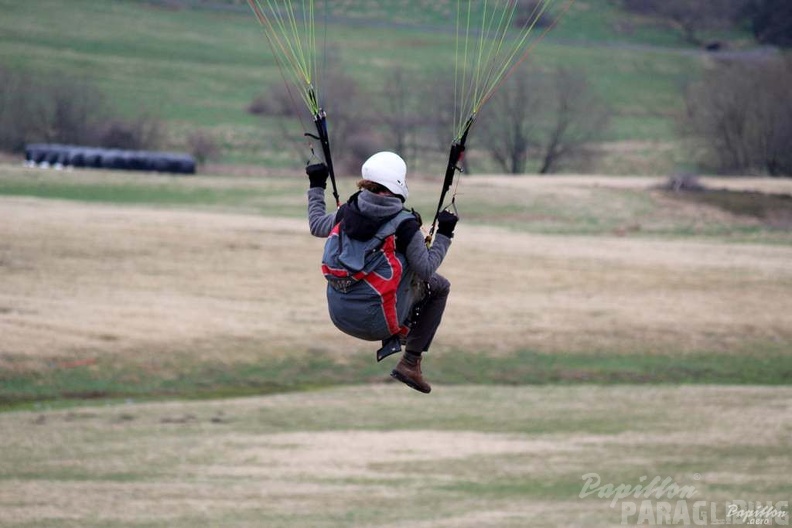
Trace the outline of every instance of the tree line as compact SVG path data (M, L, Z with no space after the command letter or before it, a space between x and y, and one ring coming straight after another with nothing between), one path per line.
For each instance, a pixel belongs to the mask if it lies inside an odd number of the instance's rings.
M783 48L792 45L792 0L610 0L622 9L673 29L689 44L717 52L723 44L706 39L714 30L748 30L758 43L782 48L777 54L710 54L702 76L681 89L685 112L677 117L678 131L689 151L691 159L701 170L727 174L765 174L773 176L791 176L792 112L792 63ZM584 73L563 67L552 70L525 68L501 87L478 120L472 144L486 151L499 170L512 174L531 172L545 174L566 171L584 171L598 155L594 146L604 138L615 111L599 96ZM438 85L435 78L423 79L420 73L401 68L390 70L377 94L364 94L354 79L345 74L338 55L323 83L326 99L332 102L332 128L336 161L352 173L371 152L384 143L414 161L445 152L450 142L449 132L456 109L446 103L438 104L437 93L453 93L453 86ZM288 116L299 112L284 87L276 84L252 102L248 111L269 116ZM518 10L521 16L533 14L536 0L520 0Z
M0 150L15 153L22 153L28 143L45 143L87 146L138 151L160 149L166 146L168 134L166 123L152 113L143 111L135 118L126 118L115 112L101 91L92 82L63 75L34 75L28 72L6 68L0 65ZM217 144L209 134L200 130L195 130L187 136L187 148L200 163L214 158L220 153Z
M678 133L694 163L703 171L724 174L754 174L776 176L792 176L792 80L792 58L780 53L738 58L712 59L700 77L681 88L684 111L677 116ZM511 174L533 173L546 174L568 171L586 172L599 155L596 146L605 136L615 111L597 93L584 73L560 66L552 71L526 67L501 87L477 120L469 147L485 151L498 170ZM421 78L419 73L396 67L385 77L378 93L364 93L353 78L343 73L343 68L336 66L324 81L325 95L330 104L334 160L340 170L354 174L369 155L384 146L400 153L412 164L428 158L442 159L451 142L450 132L456 110L451 97L438 100L438 94L453 93L453 86L443 86ZM305 110L294 102L283 83L276 83L252 102L247 111L267 117L291 117Z
M792 97L792 59L782 48L780 52L740 57L711 53L701 77L682 88L685 112L679 115L679 134L691 148L692 160L703 170L726 174L761 174L792 177ZM598 154L592 146L603 140L614 113L593 88L584 73L561 67L551 70L526 67L501 87L478 120L470 147L485 150L498 169L506 173L584 171ZM441 159L450 144L449 132L456 110L448 97L438 104L438 93L453 93L453 86L438 86L436 78L453 78L453 74L428 77L404 67L389 70L375 94L364 91L353 77L345 73L340 57L330 57L322 88L332 108L332 140L339 168L354 173L371 152L386 146L403 154L408 160ZM114 113L99 90L91 83L61 76L33 75L0 66L0 150L22 152L26 143L43 142L153 151L166 144L168 132L162 120L144 112L134 119L123 118ZM750 29L758 42L784 47L792 44L792 0L611 0L632 13L649 16L679 30L690 43L703 44L708 31L732 25ZM247 111L268 117L293 117L299 110L280 82L251 101ZM186 139L190 152L201 162L218 156L219 147L209 132L194 130ZM531 13L530 0L523 0L523 13Z

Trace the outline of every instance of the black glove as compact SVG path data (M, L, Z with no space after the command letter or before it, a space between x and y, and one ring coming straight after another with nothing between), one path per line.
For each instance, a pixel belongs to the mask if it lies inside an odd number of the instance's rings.
M440 212L438 216L438 233L448 237L448 238L452 238L455 227L459 219L459 217L449 211L445 210Z
M308 175L310 182L310 188L319 188L326 189L329 173L327 165L323 163L316 163L318 164L313 164L306 167L306 174Z

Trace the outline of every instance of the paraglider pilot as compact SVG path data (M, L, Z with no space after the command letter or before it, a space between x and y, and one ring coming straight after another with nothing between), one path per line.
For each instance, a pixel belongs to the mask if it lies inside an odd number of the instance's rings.
M321 163L307 166L306 170L311 185L307 193L310 234L326 239L321 269L328 281L327 298L331 319L341 331L358 338L373 341L381 340L383 345L376 355L378 360L401 350L401 345L405 344L405 351L390 376L421 392L430 393L431 387L423 377L421 369L422 353L428 351L442 318L450 288L450 282L436 272L450 247L458 217L449 211L442 211L438 217L438 229L431 247L427 247L418 214L403 208L409 194L406 182L407 166L400 156L391 152L379 152L368 159L362 166L358 190L334 213L327 213L324 194L328 176L327 166Z

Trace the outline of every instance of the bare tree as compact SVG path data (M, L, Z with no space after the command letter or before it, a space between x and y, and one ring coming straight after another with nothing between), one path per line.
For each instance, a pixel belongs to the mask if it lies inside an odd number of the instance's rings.
M500 168L511 175L525 173L529 150L538 147L537 137L538 117L542 103L543 79L534 75L518 75L505 84L489 104L478 124L482 129L480 133L481 141Z
M190 152L196 159L198 163L203 164L216 160L220 157L220 147L217 141L211 133L205 130L199 129L191 132L187 137L187 143Z
M339 52L334 49L328 49L326 58L323 62L322 72L314 81L319 105L327 114L327 124L334 166L337 173L359 171L362 153L367 151L366 145L370 143L366 135L371 133L371 105L366 94L360 90L358 81L345 71ZM292 117L299 117L306 132L314 134L313 121L314 117L303 103L299 89L292 85L277 81L264 93L256 95L248 106L247 111L270 121L277 120L284 136L288 137L293 135L286 128ZM303 152L300 145L298 152ZM293 147L296 143L291 141Z
M144 114L132 120L109 119L96 125L94 131L91 143L103 147L139 150L144 149L156 149L162 144L165 133L165 126L161 119L152 115Z
M432 72L431 77L415 79L413 87L416 107L416 117L411 135L410 141L414 141L413 149L415 156L425 160L436 160L428 164L438 166L447 160L448 152L456 132L455 127L460 124L459 119L467 119L468 115L463 117L462 102L455 94L454 85L454 70L443 72ZM470 172L466 157L462 157L462 167L465 172Z
M556 172L560 163L579 154L587 143L593 139L607 127L610 117L610 111L589 87L586 77L569 69L561 68L555 72L553 79L554 94L543 107L549 113L548 120L549 125L540 139L542 156L541 165L538 172L542 174Z
M49 99L40 107L45 113L44 120L41 124L45 132L46 140L72 144L82 144L92 142L95 129L95 124L103 112L103 97L97 88L85 82L64 78L56 84L48 87Z
M773 176L787 176L792 175L792 104L789 94L792 90L792 58L745 61L719 61L696 83L686 90L687 114L685 124L691 134L701 139L705 149L704 165L720 173L763 173Z
M35 136L35 126L30 116L34 113L33 108L36 104L35 90L36 84L28 75L0 67L0 149L15 152L23 151L26 142Z
M253 115L264 116L283 116L288 117L297 115L301 108L298 96L294 88L282 82L279 82L269 87L265 93L261 93L255 96L253 100L247 106L247 112Z
M383 90L383 111L381 115L381 123L384 127L394 150L402 155L409 162L415 155L415 139L423 122L420 106L421 93L415 89L415 79L403 67L395 67L386 78Z
M64 76L46 75L34 76L28 73L0 68L0 148L12 151L21 151L28 142L46 142L134 149L147 148L158 148L165 134L165 127L161 120L145 113L132 120L114 116L112 110L97 87L89 82Z
M589 87L584 75L561 68L550 74L528 72L509 80L494 97L483 116L481 125L483 129L482 141L497 164L507 173L520 174L527 170L531 154L538 160L536 171L543 174L557 172L564 163L569 163L583 152L585 145L593 139L607 126L609 111Z
M12 72L5 70L0 75L5 78L0 84L3 86L0 98L0 120L4 129L8 129L10 138L3 140L3 147L18 151L28 141L55 142L74 144L84 144L94 142L96 127L106 114L103 97L92 84L66 77L44 76L36 77L20 72Z
M462 113L460 101L454 97L454 71L437 74L439 81L420 83L420 111L424 117L427 130L433 149L439 152L447 151L453 138L453 129L456 117Z
M324 100L319 102L325 107L328 114L328 128L334 162L339 171L345 171L351 173L358 173L360 166L365 158L361 159L363 149L359 148L361 137L370 133L371 117L371 105L366 94L360 90L358 82L340 68L336 68L325 76L323 83L324 89Z

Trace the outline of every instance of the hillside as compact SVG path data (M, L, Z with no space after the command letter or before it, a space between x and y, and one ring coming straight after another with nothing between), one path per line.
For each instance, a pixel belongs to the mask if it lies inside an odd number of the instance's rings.
M239 0L216 1L182 0L155 1L117 0L98 3L90 0L20 2L0 0L0 65L41 74L41 82L57 83L64 75L94 81L108 98L108 104L128 117L148 113L167 123L169 148L183 148L187 132L197 129L208 131L221 145L226 163L265 163L269 166L297 167L305 155L299 124L293 119L260 119L245 110L257 95L266 94L282 81L254 17ZM561 65L586 73L594 90L616 111L610 127L601 136L602 146L609 154L600 170L617 173L666 173L674 169L679 152L674 133L674 116L684 108L680 90L707 60L704 53L684 45L678 36L656 24L624 15L609 0L579 0L533 55L533 65L548 69ZM335 3L322 34L323 48L341 59L340 66L361 84L361 101L366 97L378 108L387 72L402 68L420 84L442 85L453 63L453 45L447 3L362 1ZM434 162L430 159L423 167L432 171ZM488 169L479 156L479 171Z

